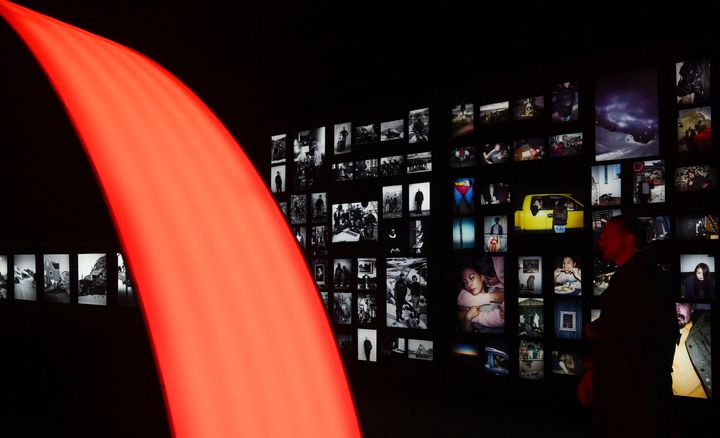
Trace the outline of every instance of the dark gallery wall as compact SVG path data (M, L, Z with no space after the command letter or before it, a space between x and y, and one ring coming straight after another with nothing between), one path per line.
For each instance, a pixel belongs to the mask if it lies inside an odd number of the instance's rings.
M505 16L445 10L432 13L386 6L337 12L332 5L218 5L193 8L168 2L115 1L103 2L75 1L23 1L19 3L141 51L178 76L220 117L256 165L264 179L269 173L270 135L347 121L373 123L407 116L407 110L425 107L443 111L459 101L492 102L539 89L544 92L560 78L577 77L583 91L592 91L594 77L648 67L666 68L687 56L708 56L718 61L710 29L698 25L692 32L675 32L671 22L641 20L632 30L612 19L603 24L589 24L588 17L532 9ZM161 389L139 309L115 306L111 294L108 307L53 304L41 302L0 301L0 379L5 382L0 393L0 435L15 436L169 436ZM59 100L29 52L5 22L0 23L0 229L0 254L114 252L119 248L111 219L89 163ZM573 401L574 379L535 385L513 379L510 383L486 380L470 367L450 361L449 344L455 330L447 314L454 298L443 296L445 278L441 272L432 281L436 306L430 315L439 351L433 364L405 362L366 365L349 359L348 370L363 430L368 437L410 433L418 436L471 435L462 424L494 416L502 425L488 426L490 432L509 433L520 418L534 421L539 431L553 431L553 422L564 419L568 436L585 434L588 417ZM718 404L683 400L678 405L689 417L685 424L692 430L716 423L705 419ZM442 224L450 214L449 192L436 187L432 224ZM449 117L432 112L433 139L445 139ZM581 105L582 130L592 130L593 109L590 101ZM445 168L445 144L432 142L436 169ZM665 117L665 134L672 138L674 117ZM548 163L557 172L568 171L562 164ZM438 170L440 180L451 177L447 170ZM444 250L438 236L435 249Z

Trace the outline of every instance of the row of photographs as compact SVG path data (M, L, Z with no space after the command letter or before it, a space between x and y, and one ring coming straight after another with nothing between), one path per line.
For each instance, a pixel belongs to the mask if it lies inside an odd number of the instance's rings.
M580 296L582 292L583 258L578 255L553 256L550 260L541 256L517 256L517 292L521 295L542 295L545 290L551 289L555 295L570 296ZM311 272L318 289L373 291L378 290L378 277L379 267L377 258L356 258L311 259ZM456 268L456 283L454 287L457 293L459 303L462 297L470 299L463 289L473 295L498 290L498 295L491 301L502 302L505 288L505 262L503 257L497 256L479 258L473 257L463 259ZM680 296L685 299L713 300L716 295L717 286L715 280L715 256L711 254L680 254L679 261L680 283L679 288ZM596 258L593 261L593 296L602 295L616 269L613 265ZM473 278L483 278L482 284L475 284L470 290L464 282L471 273ZM416 283L412 277L406 279L411 281L409 288L424 288L426 284L420 276ZM399 263L400 258L393 258L391 264ZM543 258L550 269L544 269ZM385 284L390 289L390 282ZM397 271L391 268L390 273ZM670 271L670 266L665 267Z
M434 356L433 341L431 340L409 338L388 336L383 337L381 344L378 347L378 337L377 330L360 328L357 331L357 349L354 351L353 342L353 336L348 334L337 334L336 337L340 353L347 358L356 357L358 361L369 362L379 362L379 358L392 359L405 358L428 361L434 361Z
M333 134L333 155L337 156L351 153L354 146L407 139L410 144L428 142L430 137L430 111L428 107L409 111L407 127L405 118L395 120L353 126L351 122L338 123L334 125ZM292 143L295 161L304 152L316 149L321 150L325 155L326 135L325 127L298 131L292 139ZM286 162L288 149L288 134L271 135L271 164L281 164Z
M12 299L20 301L37 301L41 291L42 301L54 303L70 303L72 286L70 264L71 254L43 254L40 258L33 254L18 254L12 256L0 255L0 300ZM77 269L76 284L77 304L108 305L107 298L111 282L117 282L117 299L119 305L134 305L135 301L133 284L127 266L121 253L115 253L116 261L115 267L117 271L115 275L108 276L108 254L91 253L75 255ZM9 278L8 267L12 267L13 279Z

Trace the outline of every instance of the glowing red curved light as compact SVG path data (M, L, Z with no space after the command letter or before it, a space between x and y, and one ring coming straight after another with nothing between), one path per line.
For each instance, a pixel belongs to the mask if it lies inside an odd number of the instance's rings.
M142 295L141 301L164 387L173 433L179 437L359 436L359 430L345 374L321 302L292 235L267 188L235 140L200 99L168 72L147 58L123 46L6 1L0 0L0 14L8 21L34 53L58 93L93 164Z

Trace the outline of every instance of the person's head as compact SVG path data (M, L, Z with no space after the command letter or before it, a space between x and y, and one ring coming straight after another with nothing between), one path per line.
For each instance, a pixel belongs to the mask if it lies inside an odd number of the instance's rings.
M541 205L541 203L540 199L537 198L532 202L538 207L542 206Z
M694 180L696 176L696 173L692 170L691 170L687 172L687 176L688 180Z
M278 170L277 173L278 177L280 174L280 173Z
M708 265L704 263L699 263L696 267L694 271L695 276L697 281L705 281L709 278L709 274L710 270Z
M563 85L564 88L570 88L571 83L568 81L566 82L564 82Z
M476 270L471 267L465 267L461 272L461 280L463 284L466 291L473 295L477 295L484 291L484 276Z
M500 220L500 218L499 217L495 217L494 220L496 224L499 224Z
M405 276L405 274L404 273L400 273L399 276L399 278L400 280L404 280Z
M413 275L412 278L412 282L417 282L418 278L417 275Z
M500 143L496 143L494 146L494 150L499 151L501 149L501 145Z
M676 303L676 307L677 319L679 328L684 328L690 321L691 323L691 318L693 310L693 303Z
M562 258L562 268L565 270L570 270L577 265L576 264L576 263L573 258L574 257L566 256Z
M644 247L646 234L646 225L636 217L625 215L619 215L609 219L598 241L598 245L602 252L603 258L616 264L623 263L633 254Z

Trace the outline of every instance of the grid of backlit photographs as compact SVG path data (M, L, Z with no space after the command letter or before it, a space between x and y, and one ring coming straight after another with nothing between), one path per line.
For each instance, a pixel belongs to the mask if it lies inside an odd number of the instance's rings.
M378 120L349 121L272 136L271 189L307 259L321 299L335 332L340 352L348 363L384 362L399 359L433 361L433 333L428 311L434 304L429 289L429 253L433 168L429 108L420 108ZM294 139L292 148L286 150L284 141L287 137ZM292 159L288 168L283 164ZM294 182L286 186L285 179Z
M481 365L487 378L514 376L521 381L546 380L571 382L583 373L583 358L587 351L582 328L601 315L600 302L617 267L602 259L597 241L610 218L624 213L636 216L646 224L646 240L677 288L677 315L681 339L675 354L673 391L678 396L711 398L711 313L718 295L715 277L718 231L717 169L718 155L712 140L709 60L677 62L675 89L658 92L659 76L672 73L651 67L581 81L562 80L522 95L513 94L485 103L461 98L463 103L449 106L449 179L444 182L451 194L449 248L454 256L445 284L453 290L446 302L455 327L449 343L452 357L459 363ZM579 105L586 95L594 105L594 120L581 118L593 109ZM677 132L660 126L660 121L677 119ZM594 139L594 145L583 147L583 136Z
M429 108L410 110L408 114L348 122L272 136L273 152L283 138L305 138L304 165L297 165L298 154L272 155L271 180L276 198L305 252L343 355L356 362L380 362L397 358L442 361L432 353L435 346L460 367L475 367L485 379L499 381L577 383L588 347L582 329L601 316L600 303L617 267L602 259L597 242L610 218L627 213L646 223L646 239L676 287L678 328L682 338L675 356L674 391L677 396L710 398L712 378L710 316L718 295L715 277L720 221L717 192L718 151L713 142L709 60L697 59L647 66L595 76L585 73L509 90L503 95L492 89L493 96L460 96L439 103L431 142ZM430 211L436 227L444 229L430 246ZM429 279L430 265L441 272L442 278ZM311 180L303 184L296 172L309 173ZM430 285L446 292L432 295ZM308 161L320 168L307 172ZM333 144L321 150L313 144Z
M104 306L136 306L135 290L129 269L121 253L53 253L30 254L20 252L16 254L0 254L0 300L11 301L26 301L65 304L74 304ZM13 280L8 276L13 273Z

